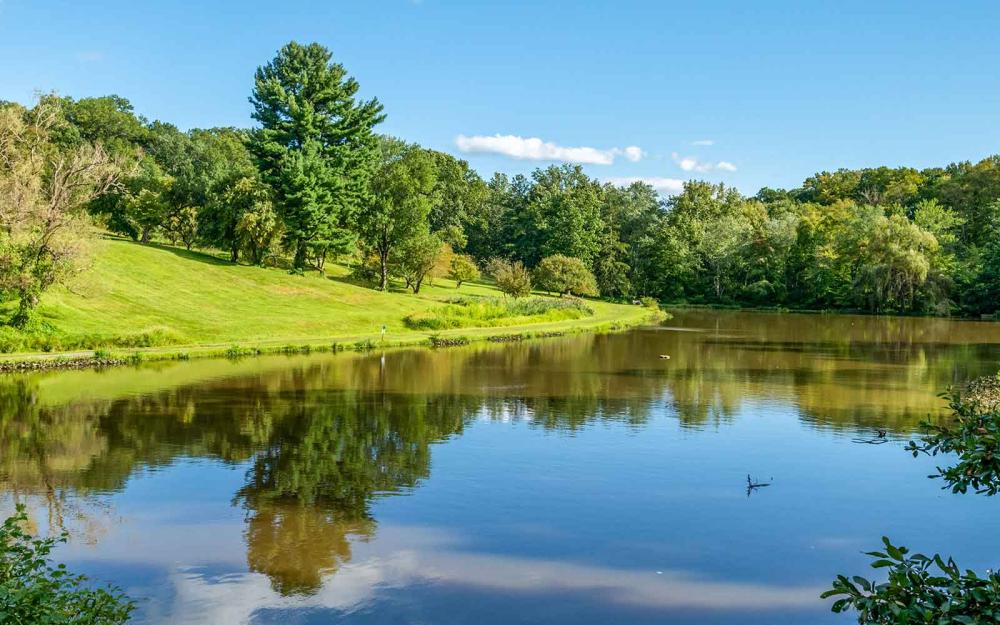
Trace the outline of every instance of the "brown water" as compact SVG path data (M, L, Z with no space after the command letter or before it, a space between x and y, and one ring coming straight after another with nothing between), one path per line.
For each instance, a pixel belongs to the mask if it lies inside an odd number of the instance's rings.
M698 312L681 312L664 325L626 333L463 348L152 364L135 368L9 377L0 382L0 486L5 507L28 501L37 525L67 527L74 539L58 556L97 580L115 582L140 600L140 623L827 623L852 622L830 614L818 595L837 572L864 572L863 550L876 546L883 533L924 550L948 552L970 567L996 566L1000 545L995 501L947 494L926 477L934 462L909 457L901 448L923 418L942 413L938 393L954 382L1000 369L1000 324L923 319ZM747 496L746 474L774 483ZM889 443L873 445L875 427L889 430Z

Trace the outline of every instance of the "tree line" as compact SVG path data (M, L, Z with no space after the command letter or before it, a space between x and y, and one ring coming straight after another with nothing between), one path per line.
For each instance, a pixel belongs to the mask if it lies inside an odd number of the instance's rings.
M358 84L322 45L291 43L256 71L251 97L253 128L181 129L137 115L129 101L117 95L76 99L46 94L32 107L0 103L0 296L19 302L14 322L25 323L43 291L78 270L91 222L144 243L158 238L169 243L224 250L233 262L286 266L293 271L324 270L329 258L347 262L359 279L385 290L395 278L417 293L428 276L447 272L460 284L486 272L514 296L535 288L628 301L647 296L665 302L860 310L879 313L992 314L1000 307L1000 156L923 170L885 167L817 173L792 190L764 188L752 197L720 184L692 180L675 197L663 198L642 181L624 187L600 182L575 165L541 167L528 175L482 177L464 160L375 132L386 116L378 99L360 100Z

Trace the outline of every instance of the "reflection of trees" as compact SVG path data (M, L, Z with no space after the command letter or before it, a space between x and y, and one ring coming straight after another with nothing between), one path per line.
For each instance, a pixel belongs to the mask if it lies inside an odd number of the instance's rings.
M339 511L293 503L267 502L254 510L248 519L246 534L248 566L250 570L267 575L276 591L282 594L311 593L320 589L324 575L334 572L351 558L351 538L366 540L374 534L375 522L369 518L343 518Z
M461 430L471 407L468 400L360 393L321 394L294 405L276 424L262 451L255 456L244 487L236 495L248 511L248 562L251 569L268 575L278 592L313 592L318 589L323 575L350 559L349 534L368 538L376 526L368 511L372 498L412 487L429 475L431 444Z
M1000 334L988 324L937 319L810 315L770 315L703 311L679 313L669 324L702 332L659 332L654 347L674 356L663 372L676 409L685 423L696 424L734 415L747 400L775 401L796 406L802 419L825 427L852 428L878 425L902 432L913 431L922 419L941 413L943 405L936 395L949 385L991 371L1000 357ZM653 358L648 348L640 358Z
M641 427L657 407L672 406L685 426L699 427L732 419L751 401L776 402L797 410L800 418L825 427L855 428L875 424L905 432L942 407L935 394L951 383L990 372L1000 358L1000 335L990 338L994 326L927 319L883 319L870 317L778 316L698 311L681 313L670 324L700 331L647 330L611 336L582 336L506 345L483 344L448 350L414 350L372 355L343 354L289 360L263 358L256 372L243 364L241 375L220 377L146 394L128 394L100 401L47 405L37 377L10 377L0 382L0 481L13 497L34 496L45 502L53 525L62 526L73 496L118 491L136 471L166 465L185 456L248 466L245 482L233 498L247 513L247 556L250 569L267 574L281 593L315 591L323 576L349 559L351 538L371 536L376 526L369 509L374 498L411 488L430 474L430 445L462 430L469 418L526 420L534 427L573 431L601 419ZM73 384L73 372L41 379ZM104 387L126 372L101 373Z

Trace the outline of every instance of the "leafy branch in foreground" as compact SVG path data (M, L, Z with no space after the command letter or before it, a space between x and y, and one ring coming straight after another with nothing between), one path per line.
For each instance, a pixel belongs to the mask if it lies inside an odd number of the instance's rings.
M838 576L831 589L822 594L822 598L839 597L832 605L833 612L840 613L852 608L858 611L858 623L862 625L899 625L927 623L938 625L976 625L1000 622L1000 574L990 571L982 578L970 570L963 572L950 557L946 562L939 554L931 557L920 554L909 555L908 548L893 546L888 538L883 537L884 551L867 552L873 557L872 568L889 568L888 580L884 583L877 583L859 576L849 579L842 575Z
M893 545L888 538L883 537L884 551L869 552L873 568L889 568L888 580L881 584L855 575L850 579L840 574L821 598L838 597L831 608L836 613L857 609L859 625L919 624L952 625L980 625L1000 623L1000 574L988 569L984 578L971 570L962 571L950 557L946 562L941 556L910 555L907 548ZM967 385L964 396L954 389L943 395L948 401L954 417L942 426L924 422L922 428L926 434L919 442L910 441L906 448L915 457L922 453L933 456L949 453L957 454L957 464L946 468L937 467L937 473L928 477L943 479L953 493L966 493L971 486L976 493L993 495L1000 491L1000 413L996 399L1000 378L984 378Z
M55 545L66 540L65 533L57 537L32 537L22 529L27 520L24 505L19 505L14 515L6 519L0 527L0 623L15 625L120 625L127 622L135 606L121 591L113 587L92 589L85 586L86 577L68 572L63 564L52 566L50 555Z
M953 493L966 493L970 487L977 493L991 496L1000 492L1000 413L995 406L985 411L982 403L974 398L966 400L957 393L943 395L948 399L954 416L950 422L940 425L924 422L922 428L926 434L920 442L910 441L906 448L915 457L922 453L933 456L940 454L955 453L959 461L952 467L937 467L937 473L928 477L944 480L946 489L950 488Z

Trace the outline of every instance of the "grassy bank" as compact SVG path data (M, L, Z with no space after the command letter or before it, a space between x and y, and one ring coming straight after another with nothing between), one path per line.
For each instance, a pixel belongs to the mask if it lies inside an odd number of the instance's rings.
M235 349L264 352L358 346L398 346L426 343L432 335L443 339L459 337L469 341L516 335L524 336L610 329L642 323L650 317L650 309L595 301L586 303L592 315L554 319L549 311L522 317L498 330L496 321L441 331L407 327L404 318L435 316L455 298L497 297L501 294L488 284L464 284L460 290L449 280L439 279L416 295L398 290L385 293L351 283L344 268L333 266L325 277L315 273L297 276L280 269L235 265L207 254L110 238L99 240L91 266L71 288L54 290L45 295L38 311L36 326L26 333L3 327L0 344L9 361L63 356L90 357L96 349L109 359L140 353L149 358L225 354Z

